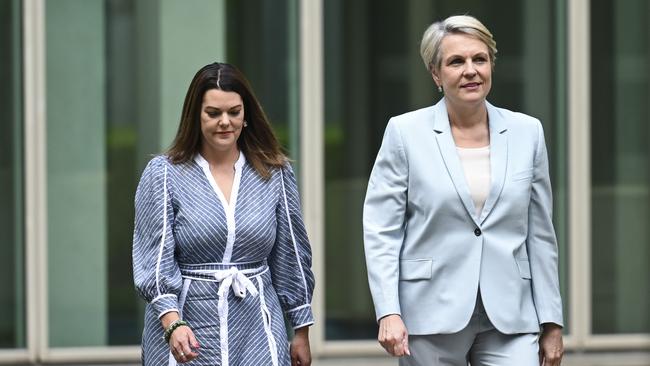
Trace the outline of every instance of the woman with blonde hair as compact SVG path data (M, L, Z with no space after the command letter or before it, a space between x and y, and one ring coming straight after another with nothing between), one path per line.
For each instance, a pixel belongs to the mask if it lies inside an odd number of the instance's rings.
M435 105L391 118L370 177L364 207L364 241L369 280L379 326L379 341L389 354L400 357L400 365L437 365L508 366L559 365L563 354L562 333L563 316L558 277L558 252L552 220L552 198L545 142L541 122L532 117L493 106L486 99L490 91L497 50L492 35L479 20L462 14L434 23L425 31L421 44L422 59L443 98Z

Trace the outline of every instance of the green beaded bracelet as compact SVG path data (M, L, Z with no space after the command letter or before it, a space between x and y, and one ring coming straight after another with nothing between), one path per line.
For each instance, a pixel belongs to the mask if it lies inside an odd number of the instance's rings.
M173 332L178 328L182 326L188 326L188 323L180 319L177 319L169 325L166 329L164 333L164 339L166 343L169 343L169 341Z

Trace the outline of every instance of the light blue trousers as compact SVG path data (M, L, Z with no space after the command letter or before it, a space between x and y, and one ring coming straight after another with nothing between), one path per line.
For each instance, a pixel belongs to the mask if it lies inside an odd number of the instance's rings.
M400 357L399 366L466 366L470 364L474 366L539 366L538 346L538 333L507 335L500 332L493 326L486 314L479 294L475 310L467 327L456 334L409 335L409 345L411 356Z

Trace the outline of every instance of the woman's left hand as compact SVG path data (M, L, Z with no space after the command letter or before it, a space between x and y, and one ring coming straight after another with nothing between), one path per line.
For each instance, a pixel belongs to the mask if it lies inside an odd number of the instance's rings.
M551 323L545 323L543 326L543 330L539 341L540 351L539 349L540 365L545 366L559 366L564 352L562 336L562 329L559 325Z
M306 326L305 327L299 328L295 330L295 334L290 346L291 364L293 366L311 366L311 355L308 332L310 327Z

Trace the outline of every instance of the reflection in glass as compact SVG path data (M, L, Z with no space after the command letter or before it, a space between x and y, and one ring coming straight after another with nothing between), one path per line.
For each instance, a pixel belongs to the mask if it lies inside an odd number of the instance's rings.
M23 159L22 100L21 13L20 0L0 0L0 64L0 110L2 114L0 126L0 254L0 315L0 348L25 348L25 299L23 198Z
M324 2L325 22L325 108L326 248L326 339L375 339L377 328L367 283L364 262L361 213L368 178L388 120L392 116L431 105L441 98L419 57L419 43L423 32L430 23L454 14L469 13L479 18L493 32L499 50L490 101L498 106L523 112L538 117L544 124L550 158L555 199L555 220L561 254L561 277L564 285L566 192L565 155L564 12L563 3L508 0L493 2L471 1L462 5L455 1L357 1L329 0ZM509 9L507 15L501 9Z
M650 75L647 68L650 63L650 3L644 0L610 1L592 2L591 20L592 58L592 126L591 130L592 168L592 331L597 334L628 333L650 333L650 232L648 222L650 218L650 129Z
M298 42L298 0L267 1L263 0L228 0L226 4L227 10L227 62L234 64L246 75L263 107L280 142L287 150L292 159L299 160L298 137L298 99L299 95ZM299 161L293 167L299 169Z

